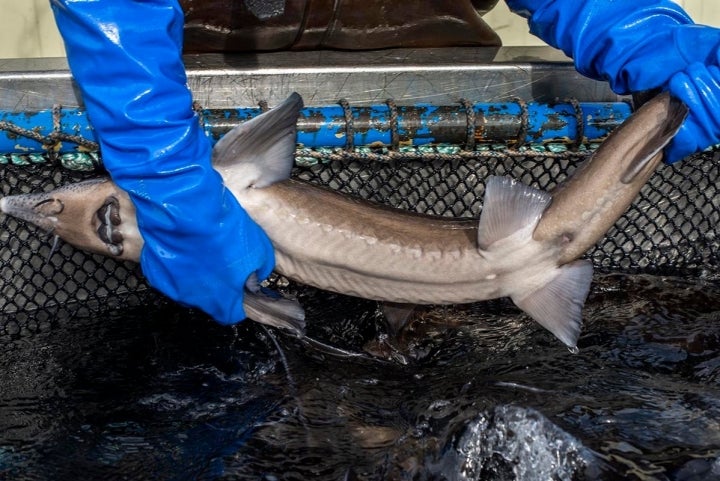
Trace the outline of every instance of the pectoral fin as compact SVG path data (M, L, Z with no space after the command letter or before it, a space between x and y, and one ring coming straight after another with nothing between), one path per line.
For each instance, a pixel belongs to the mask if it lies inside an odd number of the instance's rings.
M575 348L582 325L582 308L589 292L593 271L592 264L586 260L579 260L560 266L558 275L547 285L521 298L513 296L514 303L528 314L536 321L551 332L569 348Z
M535 188L528 186L508 177L490 176L486 184L483 207L479 223L478 234L478 248L487 249L491 244L512 234L524 228L528 228L532 232L543 213L551 201L551 196L547 193Z
M233 181L236 188L251 186L261 188L289 178L293 166L296 143L296 124L303 102L299 94L293 93L282 103L270 110L232 129L218 141L213 149L212 160L215 167L223 173L223 177L228 181L226 171L231 168L237 173ZM239 186L240 178L245 185Z
M267 325L288 330L301 338L305 335L305 313L298 301L286 298L272 290L261 286L258 282L256 274L252 274L246 283L244 294L244 307L247 317L257 322Z

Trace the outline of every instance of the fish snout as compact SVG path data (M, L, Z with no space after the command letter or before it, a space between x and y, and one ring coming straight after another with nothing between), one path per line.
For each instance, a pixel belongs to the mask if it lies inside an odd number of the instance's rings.
M37 194L22 194L3 197L0 201L0 211L6 214L20 219L33 224L49 232L53 232L57 224L58 220L57 216L63 212L64 208L64 204L61 200L54 197L48 193L39 193Z

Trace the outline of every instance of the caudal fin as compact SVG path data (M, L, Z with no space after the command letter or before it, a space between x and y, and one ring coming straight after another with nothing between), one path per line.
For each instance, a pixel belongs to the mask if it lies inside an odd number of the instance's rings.
M515 304L528 314L536 321L551 332L569 348L575 348L579 337L582 325L582 309L589 292L593 271L592 264L586 260L579 260L564 265L558 268L558 275L547 285L521 298L513 297Z

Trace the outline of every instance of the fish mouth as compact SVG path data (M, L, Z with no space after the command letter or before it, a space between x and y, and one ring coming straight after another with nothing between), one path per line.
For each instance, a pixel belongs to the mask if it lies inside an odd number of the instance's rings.
M123 252L123 242L124 238L119 228L122 222L120 211L120 203L117 197L112 195L107 197L104 203L96 212L95 216L97 223L96 232L101 242L105 244L109 252L115 256L120 256Z

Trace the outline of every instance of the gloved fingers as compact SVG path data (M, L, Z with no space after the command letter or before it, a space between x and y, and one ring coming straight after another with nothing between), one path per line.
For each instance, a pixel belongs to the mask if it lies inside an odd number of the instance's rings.
M274 248L269 238L262 228L251 218L246 215L245 222L239 235L244 241L244 246L238 253L241 260L238 264L240 269L239 278L244 280L244 286L247 286L248 280L254 276L257 282L265 281L272 272L275 266ZM233 265L232 269L238 268Z
M713 65L708 66L697 62L690 65L684 70L673 75L668 84L668 89L670 93L686 104L691 112L678 133L665 151L665 158L667 163L673 163L689 155L712 145L720 143L720 68Z
M141 255L143 271L150 284L172 299L189 306L200 308L220 323L227 325L242 321L246 316L243 306L243 297L248 278L255 273L260 282L271 273L274 266L274 256L272 244L262 229L255 223L232 197L226 197L223 203L228 209L223 215L213 216L215 202L198 195L204 201L195 203L195 209L205 214L189 222L180 205L184 199L178 204L172 203L173 197L169 192L165 192L166 207L173 212L175 234L155 230L144 232L145 245ZM204 189L193 189L191 193L202 194ZM148 224L155 219L147 219Z
M260 258L261 264L255 272L259 280L263 280L267 279L273 271L275 265L274 250L270 241L266 234L261 229L262 235L262 239L258 241L263 244L262 250L265 254Z

